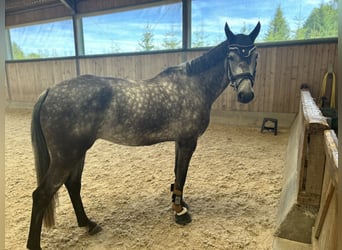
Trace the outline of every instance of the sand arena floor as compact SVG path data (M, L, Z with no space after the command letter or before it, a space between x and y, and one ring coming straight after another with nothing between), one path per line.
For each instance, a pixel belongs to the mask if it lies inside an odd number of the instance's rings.
M185 191L185 198L189 205L193 220L189 225L181 226L174 223L171 208L171 194L168 189L174 178L173 174L174 160L174 143L169 142L147 147L127 147L100 140L88 151L82 183L82 196L87 215L102 225L103 231L91 237L82 228L78 228L70 200L64 187L59 190L59 205L56 210L56 226L48 230L43 227L42 238L42 249L234 249L271 249L276 215L281 188L281 177L289 131L280 129L278 136L268 133L261 134L259 128L249 128L219 125L211 125L205 134L200 138L189 169ZM30 138L30 120L31 112L26 110L12 110L6 112L5 123L5 176L6 180L5 245L8 250L25 249L31 212L31 195L36 186L36 182Z

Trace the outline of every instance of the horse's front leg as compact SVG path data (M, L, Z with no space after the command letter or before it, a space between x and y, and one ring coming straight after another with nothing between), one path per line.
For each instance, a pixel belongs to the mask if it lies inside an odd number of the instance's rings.
M197 143L197 138L189 138L191 139L176 141L176 148L175 171L175 183L170 187L173 193L172 198L172 208L175 212L175 219L176 223L184 225L191 222L191 217L188 211L188 206L183 200L183 190L186 179L189 164L194 151L195 151Z

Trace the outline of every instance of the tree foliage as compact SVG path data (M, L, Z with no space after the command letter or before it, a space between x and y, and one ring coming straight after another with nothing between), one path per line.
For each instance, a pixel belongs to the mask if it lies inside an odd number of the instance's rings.
M207 43L208 37L207 33L206 35L203 28L203 26L201 29L194 32L193 35L192 47L203 47L208 46L208 41Z
M13 59L24 59L25 57L24 53L17 43L13 42L12 45L12 55Z
M177 34L172 27L171 31L169 31L164 34L164 38L162 43L162 47L166 49L176 49L181 47L181 40L177 39Z
M155 47L155 45L153 43L154 33L153 35L153 30L150 24L146 24L144 32L141 39L138 43L139 47L144 51L150 51L154 49Z
M253 31L253 27L250 23L248 26L246 22L244 22L243 25L240 30L240 33L244 34L248 34L252 29Z
M305 22L303 26L296 31L295 39L299 39L319 38L326 37L334 37L337 35L338 25L338 15L337 8L334 3L330 3L326 4L321 4L319 8L315 8Z
M276 13L274 17L271 21L264 40L267 41L275 41L288 40L290 37L290 29L288 24L285 18L284 17L283 12L280 5L276 8Z
M296 25L295 30L290 30L288 23L284 17L280 4L276 11L275 15L271 21L264 40L267 41L284 41L292 39L310 39L314 38L337 37L338 25L337 19L338 21L337 0L333 0L329 3L322 4L313 10L306 20L301 16L295 18ZM291 37L291 31L293 34Z
M17 43L13 42L12 43L12 55L13 59L18 60L24 59L28 59L41 58L42 56L40 54L36 53L30 53L26 55Z

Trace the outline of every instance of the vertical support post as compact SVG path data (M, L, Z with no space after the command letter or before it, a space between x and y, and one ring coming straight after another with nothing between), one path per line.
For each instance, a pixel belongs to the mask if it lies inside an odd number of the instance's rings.
M182 11L183 9L182 18L182 24L183 22L182 31L182 49L185 50L189 49L191 46L191 0L182 0L183 6ZM186 53L182 53L183 56L182 61L184 62L188 60Z
M5 161L4 163L5 155L5 142L4 130L5 126L4 120L5 114L5 96L4 91L5 87L4 82L5 84L5 46L0 46L0 160L0 189L0 193L3 194L5 193ZM0 1L0 34L5 34L5 1ZM5 222L5 206L4 195L2 195L0 202L0 220ZM1 237L0 244L0 249L5 249L5 239ZM0 229L0 235L3 237L5 234L4 225ZM0 38L0 44L5 44L5 37L1 35Z
M13 58L13 54L11 41L9 29L5 29L4 35L5 34L6 56L6 60L12 60Z
M338 169L338 177L339 181L337 193L338 199L338 210L337 214L339 223L337 223L337 232L342 232L342 223L340 223L342 218L342 169L341 165ZM342 65L342 25L338 25L338 37L339 35L338 44L338 59L339 65ZM338 102L338 115L340 119L338 123L338 130L340 131L338 134L339 140L341 143L342 137L341 133L342 129L342 125L341 121L342 113L342 101L341 99ZM339 11L338 23L341 24L342 22L342 0L338 0L338 13ZM342 237L337 237L338 241L337 245L337 249L342 249ZM340 145L338 148L339 162L342 162L342 148ZM342 86L342 70L339 70L338 75L339 73L339 79L338 77L339 84L336 85L341 86ZM342 87L338 87L338 97L340 98L342 97Z
M5 37L4 35L5 43L5 48L4 57L5 55L4 61L7 60L12 60L13 58L13 53L12 46L9 29L4 28L6 29L4 31ZM10 86L9 79L8 77L6 63L4 66L5 70L5 74L4 74L6 79L3 81L7 83L6 84L5 88L7 91L8 97L10 101L12 99L11 95L11 91Z
M85 54L84 44L83 29L83 25L82 18L74 15L73 18L74 30L75 48L76 56L81 56Z
M85 51L84 48L83 29L82 18L76 15L73 15L72 18L73 22L74 36L75 49L76 67L76 75L78 76L81 74L80 69L79 57L83 55Z

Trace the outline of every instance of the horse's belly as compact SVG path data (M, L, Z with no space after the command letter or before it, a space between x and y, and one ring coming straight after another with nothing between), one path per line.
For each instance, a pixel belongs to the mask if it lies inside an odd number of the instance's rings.
M125 124L117 124L110 126L104 126L99 130L98 137L102 139L108 140L114 143L125 145L134 146L139 146L150 145L162 142L169 141L176 141L187 138L197 137L203 133L207 127L210 119L193 119L195 120L179 121L173 121L167 124L161 122L162 126L151 126L151 123L144 126L144 124L135 124L131 125Z
M99 134L99 138L110 141L114 143L123 145L132 146L141 146L150 145L166 141L172 141L176 140L175 138L175 134L168 133L167 131L159 132L142 132L137 129L123 128L116 128L103 132L103 131Z

